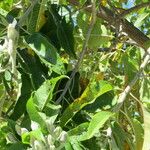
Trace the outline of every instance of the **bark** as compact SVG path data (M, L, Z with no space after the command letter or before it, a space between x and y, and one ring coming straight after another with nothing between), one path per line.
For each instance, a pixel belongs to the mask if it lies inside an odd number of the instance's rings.
M123 18L119 18L119 16L114 13L114 12L107 8L103 6L100 6L99 11L97 13L97 17L101 18L108 22L108 23L116 28L116 22L117 20L117 25L121 25L122 29L123 33L124 32L134 41L141 47L146 51L148 47L147 48L147 43L149 43L150 42L150 38L148 37L141 31L137 28L131 23L125 19ZM71 5L76 6L80 6L79 2L76 0L67 0ZM89 12L92 12L92 8L89 6L90 7L85 7L85 10Z

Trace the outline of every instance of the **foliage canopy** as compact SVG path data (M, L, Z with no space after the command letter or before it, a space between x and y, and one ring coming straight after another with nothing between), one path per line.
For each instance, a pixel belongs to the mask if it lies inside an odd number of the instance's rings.
M149 150L150 146L150 68L149 64L150 54L150 4L149 0L100 0L102 1L94 0L36 0L32 1L24 0L4 0L0 2L0 149L5 150L9 149L14 150L30 149L37 150L58 150L62 149L71 150L78 150L82 149L97 150L101 149L112 150Z

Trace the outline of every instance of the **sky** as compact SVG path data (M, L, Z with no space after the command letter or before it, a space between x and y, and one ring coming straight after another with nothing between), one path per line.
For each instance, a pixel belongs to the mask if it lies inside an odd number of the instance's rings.
M135 0L128 0L127 5L124 4L123 7L126 8L130 8L134 6L134 4Z

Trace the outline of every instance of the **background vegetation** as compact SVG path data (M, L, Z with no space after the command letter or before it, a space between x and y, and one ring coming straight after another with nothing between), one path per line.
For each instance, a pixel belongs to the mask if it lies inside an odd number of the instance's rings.
M20 150L24 149L43 150L60 150L62 149L71 150L150 150L150 144L150 66L148 65L150 57L150 4L149 0L65 0L32 0L2 0L0 3L0 150Z

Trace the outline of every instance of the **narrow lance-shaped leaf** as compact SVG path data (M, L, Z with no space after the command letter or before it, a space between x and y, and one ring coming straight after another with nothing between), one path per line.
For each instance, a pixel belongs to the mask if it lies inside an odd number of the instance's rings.
M150 113L145 109L147 108L143 108L144 123L144 141L142 150L149 150L150 146Z
M28 22L27 27L28 32L33 33L39 31L40 27L43 25L44 21L44 12L46 8L45 6L47 2L46 0L41 0L35 4L32 11L31 12L28 18ZM31 5L33 5L32 3L31 1Z
M37 55L47 61L53 64L56 64L57 59L57 55L56 54L57 50L55 48L45 37L38 33L35 33L33 34L26 39L26 41L30 47L34 50Z
M31 96L27 103L26 108L27 106L27 111L29 115L31 120L37 122L39 124L40 124L41 127L45 128L46 126L46 124L43 118L43 116L42 118L38 111L36 106L33 100L33 97Z
M74 44L73 29L73 25L71 20L68 21L70 22L66 22L66 20L64 16L62 20L62 17L58 14L57 10L58 11L56 7L53 5L51 5L50 9L49 9L51 14L52 14L53 17L56 25L57 27L57 35L60 43L62 47L66 52L67 53L71 56L75 58L76 58L76 55L74 49Z
M79 111L85 106L89 104L94 102L96 98L107 92L112 90L113 89L111 85L108 82L100 80L101 81L94 81L90 83L89 84L83 93L80 98L78 98L71 104L69 106L65 111L60 119L60 125L63 126Z
M54 88L58 80L63 79L61 78L67 77L63 75L55 78L49 79L51 80L46 80L35 93L33 98L34 100L34 102L37 106L40 111L42 111L45 105L52 99L53 93Z
M142 125L138 120L134 119L133 122L134 131L135 133L134 132L135 136L135 144L136 150L141 150L143 145L143 137L144 131Z
M83 141L91 138L95 135L94 134L98 132L100 128L102 128L105 123L113 114L113 113L106 111L103 111L96 113L93 117L89 124L89 126L86 133L80 136L79 139L81 141Z
M65 70L63 62L62 62L60 57L58 53L57 54L57 49L48 41L46 37L43 36L39 33L35 33L30 36L26 38L26 41L29 47L33 49L32 50L36 51L35 52L41 59L45 64L53 68L51 69L54 70L56 73L61 74L65 72Z

